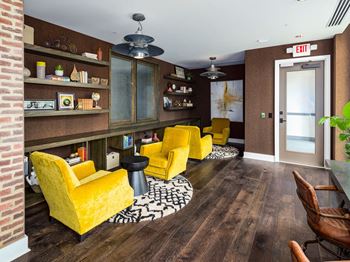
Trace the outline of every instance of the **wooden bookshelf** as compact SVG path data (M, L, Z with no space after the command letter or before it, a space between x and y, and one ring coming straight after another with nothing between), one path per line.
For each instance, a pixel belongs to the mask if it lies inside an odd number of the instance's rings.
M170 75L164 75L164 77L165 79L177 81L186 83L193 84L194 82L193 80L189 80L177 77Z
M84 88L97 89L101 89L108 90L109 88L109 86L105 86L92 84L88 83L72 82L68 82L53 80L42 79L36 78L25 78L24 81L24 83L31 84L43 85L62 86L71 87Z
M96 109L92 110L60 110L62 111L49 110L25 111L24 115L26 118L37 117L50 117L61 116L78 115L82 115L101 114L107 113L110 111L107 109Z
M36 45L26 44L25 42L24 47L24 49L29 52L39 53L51 56L63 58L67 59L95 65L102 66L109 66L110 63L106 61L101 61L85 57L81 55L75 54L54 49L40 46Z
M193 107L172 107L168 108L164 108L165 111L176 111L187 110L191 110L195 108Z
M164 95L177 96L185 96L189 97L187 96L192 96L194 95L193 92L189 93L185 93L173 92L165 92Z

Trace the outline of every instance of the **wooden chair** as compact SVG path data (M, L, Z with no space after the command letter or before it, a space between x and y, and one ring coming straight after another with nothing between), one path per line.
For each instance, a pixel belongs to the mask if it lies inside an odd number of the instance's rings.
M345 258L341 255L346 251L350 250L350 215L346 209L342 208L320 208L316 193L316 190L338 191L336 187L331 185L313 186L306 181L297 171L293 171L294 178L297 186L296 192L306 211L308 224L316 235L316 239L314 240L305 241L302 246L304 252L306 250L308 244L317 243L327 251L333 255L337 256L339 258ZM326 247L321 241L326 241L333 244L338 247L338 254Z
M291 253L291 257L293 262L310 262L310 261L305 254L299 244L295 241L289 241L288 245L290 249Z

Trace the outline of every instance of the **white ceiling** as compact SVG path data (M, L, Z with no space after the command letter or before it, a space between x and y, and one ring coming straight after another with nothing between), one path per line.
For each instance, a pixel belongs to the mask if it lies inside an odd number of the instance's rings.
M308 0L300 2L296 0L158 0L101 0L97 1L77 0L59 0L55 1L39 0L25 0L25 14L69 28L116 44L122 42L123 36L136 31L138 25L130 19L132 14L138 12L145 14L146 20L143 24L145 34L153 36L156 40L154 44L163 48L165 52L160 59L189 68L199 68L209 66L209 56L217 56L217 64L235 64L244 62L244 50L314 40L331 38L336 34L343 32L350 21L350 14L346 16L340 26L330 28L326 27L336 7L339 0ZM268 43L258 43L257 39L268 40ZM303 34L304 38L294 38L298 34Z

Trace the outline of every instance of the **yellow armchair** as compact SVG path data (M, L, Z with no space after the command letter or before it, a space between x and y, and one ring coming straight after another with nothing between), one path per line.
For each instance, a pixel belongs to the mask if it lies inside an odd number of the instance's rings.
M201 139L200 130L197 126L189 126L177 125L174 127L184 129L190 131L191 135L190 142L190 147L189 158L193 159L202 160L212 152L212 139L211 135L207 135L202 138Z
M185 171L187 163L189 152L190 132L179 128L167 127L164 133L164 138L162 142L146 145L142 145L140 154L149 158L149 163L148 167L144 170L145 174L166 180L170 180L177 175Z
M70 167L65 160L57 156L40 152L34 152L30 156L32 162L39 181L41 189L49 207L50 216L61 222L79 234L81 237L90 230L126 208L133 204L134 193L128 182L127 171L123 169L113 172L103 171L103 170L96 172L93 161L87 161L77 165Z
M212 135L213 137L213 144L223 145L227 145L226 144L230 135L230 120L226 118L213 118L212 121L212 126L203 128L203 133L207 133Z

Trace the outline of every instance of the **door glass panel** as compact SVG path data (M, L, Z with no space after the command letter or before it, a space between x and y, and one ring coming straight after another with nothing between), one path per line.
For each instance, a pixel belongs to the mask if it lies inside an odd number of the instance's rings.
M286 135L286 150L289 151L315 154L315 99L315 70L305 70L301 71L297 71L287 72L286 85L286 104L287 112L286 118L287 122Z
M110 117L112 123L116 123L119 121L131 121L131 116L132 84L132 62L129 60L121 59L116 57L112 57L111 62L111 108Z
M152 65L142 63L138 63L137 66L137 120L154 119L156 118L155 101L155 91L154 70L154 66Z

